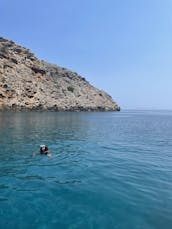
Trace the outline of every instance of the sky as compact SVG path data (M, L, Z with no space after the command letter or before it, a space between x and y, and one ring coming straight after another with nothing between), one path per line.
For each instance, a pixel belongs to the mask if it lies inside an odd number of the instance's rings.
M0 0L0 35L30 49L39 58L58 65L65 67L78 73L84 77L93 85L111 95L115 101L119 104L122 109L172 109L172 4L172 0L31 0L27 1L21 0Z

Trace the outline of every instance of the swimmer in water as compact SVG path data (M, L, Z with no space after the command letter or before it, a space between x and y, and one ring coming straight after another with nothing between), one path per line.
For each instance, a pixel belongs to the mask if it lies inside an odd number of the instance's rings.
M53 156L52 155L50 151L49 151L47 146L45 145L40 145L40 153L41 155L45 155L49 157ZM33 153L32 156L34 156L39 153Z
M48 151L48 147L45 145L40 145L40 154L43 155L48 155L46 156L51 157L52 156L49 150Z

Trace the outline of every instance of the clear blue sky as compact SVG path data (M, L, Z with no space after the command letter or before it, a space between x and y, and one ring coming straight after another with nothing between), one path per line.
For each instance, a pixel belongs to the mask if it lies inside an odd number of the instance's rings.
M118 103L124 109L172 109L172 0L31 0L27 1L21 0L0 0L0 36L13 40L19 44L25 46L35 53L37 57L68 68L77 72L83 76L91 83L95 86L108 92Z

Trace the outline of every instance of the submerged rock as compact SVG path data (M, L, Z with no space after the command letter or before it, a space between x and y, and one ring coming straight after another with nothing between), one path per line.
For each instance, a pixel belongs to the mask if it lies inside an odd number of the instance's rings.
M96 88L87 82L85 78L65 68L60 67L56 65L41 61L32 53L27 49L18 45L13 42L0 37L0 110L43 110L66 111L119 111L120 108L107 93Z

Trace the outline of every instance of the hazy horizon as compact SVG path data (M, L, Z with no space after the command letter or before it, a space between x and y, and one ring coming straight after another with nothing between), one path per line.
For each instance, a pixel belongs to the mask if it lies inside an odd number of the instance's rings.
M14 41L18 44L30 49L39 58L64 67L76 72L84 77L92 84L96 87L105 91L110 94L123 110L144 110L172 110L172 92L171 88L172 82L172 66L171 62L172 58L172 32L171 28L172 22L172 2L169 0L143 0L139 1L135 0L126 1L108 0L90 0L83 2L78 0L64 1L59 0L39 1L41 0L25 2L18 0L13 2L8 0L2 0L0 4L1 12L0 18L1 32L0 36Z

